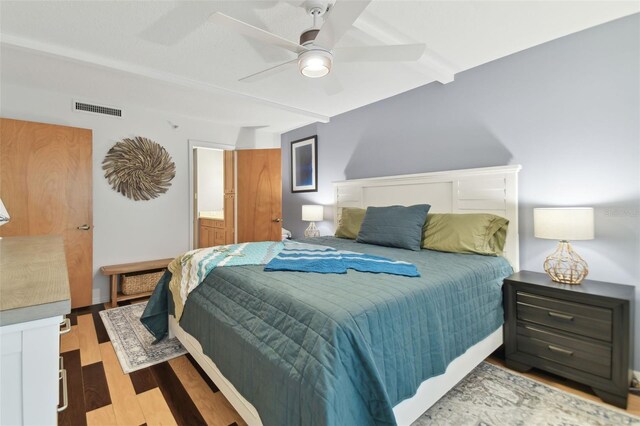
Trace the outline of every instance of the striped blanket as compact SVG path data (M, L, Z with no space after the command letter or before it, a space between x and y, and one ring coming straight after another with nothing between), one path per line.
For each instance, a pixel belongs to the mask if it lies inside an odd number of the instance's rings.
M168 268L172 275L169 286L174 300L176 319L180 319L184 305L189 294L199 285L203 282L206 277L214 268L226 266L261 265L268 263L271 259L283 249L283 242L256 242L254 243L243 243L192 250L176 258L169 264Z
M377 256L335 249L331 247L286 241L284 247L265 267L264 271L291 271L325 273L344 274L349 268L361 272L382 273L412 277L419 277L420 275L415 265L402 261L397 261Z
M188 296L206 277L214 268L229 266L256 265L266 265L264 271L289 271L344 274L349 268L360 272L383 273L413 277L420 276L415 266L411 263L393 260L377 256L335 249L331 247L286 241L284 242L259 242L236 244L193 250L173 260L168 267L172 275L169 286L174 302L176 319L180 319Z

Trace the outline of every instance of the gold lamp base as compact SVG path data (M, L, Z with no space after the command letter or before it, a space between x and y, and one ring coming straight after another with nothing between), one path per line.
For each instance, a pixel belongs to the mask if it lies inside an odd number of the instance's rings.
M554 253L547 257L544 263L544 269L554 282L569 284L580 284L584 278L588 275L588 266L585 260L580 257L572 248L570 243L565 240L561 240L557 248Z

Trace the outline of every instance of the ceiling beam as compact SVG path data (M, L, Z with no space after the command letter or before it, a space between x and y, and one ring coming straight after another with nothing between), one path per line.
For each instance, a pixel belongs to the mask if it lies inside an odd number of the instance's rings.
M179 86L198 90L213 94L233 96L284 111L310 118L323 123L330 122L330 117L310 111L298 108L253 95L197 80L118 60L54 44L6 34L0 34L0 45L32 51L47 55L88 64L152 79Z

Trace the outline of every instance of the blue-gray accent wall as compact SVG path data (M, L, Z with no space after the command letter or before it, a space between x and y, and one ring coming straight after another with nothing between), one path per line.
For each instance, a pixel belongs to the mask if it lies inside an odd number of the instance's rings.
M284 227L292 231L295 237L301 236L307 224L301 221L301 204L325 204L325 221L318 225L324 236L333 232L332 182L347 179L513 164L522 164L519 180L521 269L541 271L544 258L554 250L556 242L533 238L533 208L547 206L595 206L596 240L574 242L574 248L589 262L591 279L616 282L640 286L640 15L636 14L549 42L458 74L454 82L444 85L433 83L331 118L328 124L317 123L282 134ZM290 193L290 142L316 133L318 137L318 193ZM635 369L640 371L640 338L636 338ZM636 330L640 330L640 301L636 301Z

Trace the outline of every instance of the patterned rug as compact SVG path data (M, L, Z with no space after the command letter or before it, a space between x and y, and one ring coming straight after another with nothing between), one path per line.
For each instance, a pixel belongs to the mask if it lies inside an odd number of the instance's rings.
M600 425L640 425L640 418L629 415L619 410L605 406L551 387L500 367L483 362L414 423L413 426L466 425L481 426L516 425L575 426Z
M101 318L108 333L122 368L125 374L181 356L187 352L177 338L165 339L157 344L153 345L154 338L140 322L140 318L146 306L146 303L139 303L111 309L100 311Z

